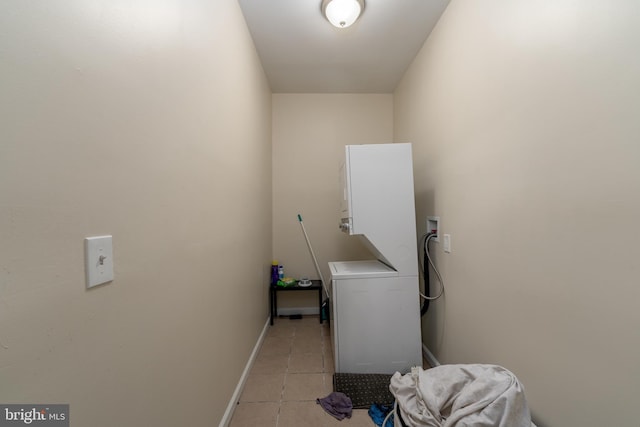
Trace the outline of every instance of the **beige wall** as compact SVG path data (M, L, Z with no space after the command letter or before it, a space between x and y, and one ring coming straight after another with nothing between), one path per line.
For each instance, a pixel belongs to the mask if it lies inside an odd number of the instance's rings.
M109 2L90 0L60 2L11 0L0 3L0 309L0 403L70 403L73 426L210 426L219 423L267 317L267 281L271 250L271 93L236 0L205 1ZM103 234L114 235L115 281L86 291L83 261L83 238Z
M296 214L301 214L324 278L329 281L328 261L367 259L372 257L356 237L345 235L339 231L339 165L344 156L344 146L351 144L380 143L392 142L393 130L393 107L392 94L273 94L273 255L285 267L285 275L297 278L306 275L312 278L318 278ZM283 294L279 299L279 307L306 307L317 308L317 300L311 292L291 294Z
M637 403L640 386L640 309L638 246L640 239L640 120L640 54L640 10L636 1L503 1L474 2L453 0L395 92L395 141L414 141L418 221L424 232L424 216L440 214L443 232L451 234L453 252L445 255L437 244L434 251L446 284L446 296L434 304L422 326L425 342L442 363L497 363L513 370L524 383L533 415L540 426L638 426Z

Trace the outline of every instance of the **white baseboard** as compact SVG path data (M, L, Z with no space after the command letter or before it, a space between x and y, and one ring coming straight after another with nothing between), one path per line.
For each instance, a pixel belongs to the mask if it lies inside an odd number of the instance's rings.
M313 307L286 307L278 308L278 315L286 316L298 314L305 315L319 315L319 310L317 306Z
M422 350L423 356L431 367L436 367L442 365L440 363L430 351L423 342L422 346Z
M254 347L233 394L230 400L226 410L220 422L219 427L227 427L230 422L245 384L262 344L270 325L270 320L268 317L260 335Z

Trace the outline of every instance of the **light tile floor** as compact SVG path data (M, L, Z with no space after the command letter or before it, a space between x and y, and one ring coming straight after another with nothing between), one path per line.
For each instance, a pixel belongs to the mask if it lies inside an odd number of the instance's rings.
M352 427L375 426L365 409L354 410L351 418L340 421L327 414L315 400L324 397L333 391L332 381L334 370L334 364L331 346L330 329L325 321L321 326L317 316L306 316L298 320L283 318L275 319L274 325L270 327L250 373L229 427L319 427L348 426Z

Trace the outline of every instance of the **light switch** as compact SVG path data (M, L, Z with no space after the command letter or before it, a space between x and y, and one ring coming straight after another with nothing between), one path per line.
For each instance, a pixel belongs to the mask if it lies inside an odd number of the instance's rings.
M443 248L444 252L449 253L451 252L451 238L450 234L444 234L443 237Z
M85 238L85 258L86 278L87 288L88 288L112 281L114 277L113 270L113 253L112 236L101 236Z

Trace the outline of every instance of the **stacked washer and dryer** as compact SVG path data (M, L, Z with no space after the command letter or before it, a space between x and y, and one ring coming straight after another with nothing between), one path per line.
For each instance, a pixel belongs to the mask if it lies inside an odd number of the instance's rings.
M345 160L340 172L342 197L340 227L344 233L358 236L376 258L368 260L330 262L332 305L332 334L336 373L381 373L408 372L412 366L422 366L422 352L420 322L420 304L413 174L411 143L392 144L350 145L345 147Z

